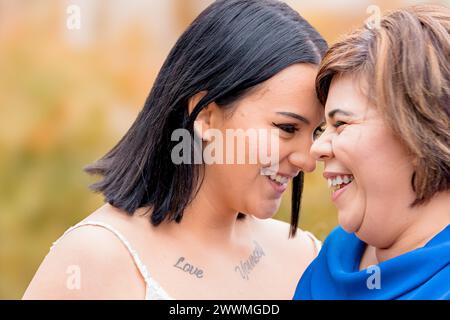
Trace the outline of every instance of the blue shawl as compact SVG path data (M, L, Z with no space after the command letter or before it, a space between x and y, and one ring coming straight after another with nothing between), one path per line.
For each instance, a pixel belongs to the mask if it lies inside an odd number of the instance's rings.
M359 271L359 264L366 245L353 234L346 233L340 226L334 229L327 238L319 255L305 271L298 284L293 299L324 299L356 299L360 300L371 299L420 299L428 300L441 299L450 300L450 224L445 229L438 234L424 246L383 262L375 266Z

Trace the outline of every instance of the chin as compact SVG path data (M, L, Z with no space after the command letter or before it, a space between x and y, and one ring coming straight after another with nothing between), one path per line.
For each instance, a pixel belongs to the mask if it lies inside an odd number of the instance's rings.
M347 212L347 213L342 212L338 212L338 222L341 227L348 233L356 233L359 229L361 225L362 221L357 217L353 216Z
M274 217L280 206L280 203L274 204L260 204L265 202L261 201L260 203L255 209L250 211L250 214L255 217L259 219L269 219Z

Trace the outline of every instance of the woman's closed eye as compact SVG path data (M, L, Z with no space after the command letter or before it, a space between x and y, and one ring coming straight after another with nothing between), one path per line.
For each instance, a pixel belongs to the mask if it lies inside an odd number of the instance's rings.
M274 126L278 128L287 133L292 134L299 130L299 128L294 124L289 124L281 123L283 124L272 123Z
M342 121L337 121L333 124L333 128L334 126L338 132L339 130L339 132L343 130L342 129L348 124L346 122Z

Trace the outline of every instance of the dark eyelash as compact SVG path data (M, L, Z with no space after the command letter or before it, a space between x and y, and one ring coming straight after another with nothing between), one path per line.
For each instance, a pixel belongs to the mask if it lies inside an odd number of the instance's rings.
M340 121L336 121L333 125L333 127L337 128L341 126L342 125L348 124L346 122Z
M285 132L290 133L290 134L294 133L299 130L295 125L289 124L280 124L272 123L274 126L284 131Z

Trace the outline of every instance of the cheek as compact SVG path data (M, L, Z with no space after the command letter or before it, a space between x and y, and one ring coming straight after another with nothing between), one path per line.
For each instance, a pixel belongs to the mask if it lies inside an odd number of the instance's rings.
M237 195L238 194L242 195L242 191L251 187L254 181L257 176L258 171L256 167L250 165L228 164L222 165L216 165L215 176L215 182L219 182L218 183L222 189L221 192L233 192Z
M226 201L227 205L238 211L263 219L270 218L275 214L279 207L281 200L273 198L269 192L270 186L264 177L259 174L259 170L260 166L254 165L225 165L220 167L215 174L218 179L215 179L217 193L222 199Z
M354 174L356 182L352 201L346 207L347 218L351 217L350 222L355 224L359 220L361 228L358 235L364 240L368 240L372 243L376 242L377 235L389 232L390 226L394 227L401 222L395 214L410 203L411 195L408 191L410 187L410 178L412 174L412 167L404 147L387 130L367 128L358 133L349 131L346 135L341 134L334 144L336 158L349 170Z
M261 189L261 186L258 187L257 183L261 183L261 179L260 170L261 166L257 164L247 164L217 164L209 166L209 173L210 181L216 185L219 192L224 193L233 194L235 198L243 198L252 193L256 192Z
M408 185L412 172L412 167L406 151L400 142L387 130L380 128L380 129L366 130L369 132L361 134L361 139L355 142L352 153L355 160L354 164L358 170L357 173L365 184L367 188L371 188L373 192L377 192L377 196L384 196L387 200L390 196L398 194L400 189L404 193Z
M349 128L342 131L339 135L335 136L332 142L333 153L339 165L343 166L342 170L349 170L355 177L354 183L350 190L345 202L338 203L338 216L339 224L348 232L356 232L361 228L367 218L368 200L374 189L378 189L373 183L374 175L378 174L373 170L374 164L373 159L373 155L376 151L376 146L371 142L372 138L364 134L356 128Z
M342 155L350 160L354 159L353 162L357 161L361 159L366 159L375 153L377 147L376 144L377 137L373 133L367 132L363 126L355 125L351 125L346 128L338 135L333 139L333 150L337 158Z
M362 187L367 188L384 186L393 172L392 168L397 166L398 160L393 156L390 144L391 138L383 134L379 130L375 130L369 127L363 127L359 128L356 126L343 131L333 142L333 150L337 159L349 170L351 171L357 181Z

